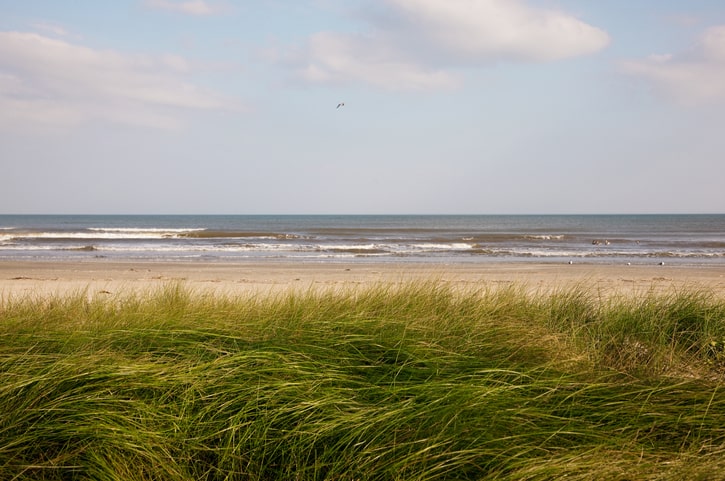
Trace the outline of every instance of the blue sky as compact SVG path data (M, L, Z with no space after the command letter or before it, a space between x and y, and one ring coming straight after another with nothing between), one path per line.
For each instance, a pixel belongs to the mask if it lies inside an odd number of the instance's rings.
M277 0L253 2L237 0L0 0L0 213L197 214L314 214L725 213L725 5L719 0Z

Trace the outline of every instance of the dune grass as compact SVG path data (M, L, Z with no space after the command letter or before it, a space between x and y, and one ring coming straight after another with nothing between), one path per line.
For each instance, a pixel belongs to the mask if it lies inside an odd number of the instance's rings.
M500 480L571 479L725 479L725 301L701 290L603 299L579 287L538 296L517 288L457 291L435 282L339 291L288 292L280 295L232 297L194 293L177 284L145 295L91 296L84 292L64 297L3 299L0 303L0 479L193 480Z

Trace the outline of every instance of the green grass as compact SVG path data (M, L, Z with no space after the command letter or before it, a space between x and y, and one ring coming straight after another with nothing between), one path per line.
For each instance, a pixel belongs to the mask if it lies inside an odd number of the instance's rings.
M703 290L604 299L578 288L533 296L518 288L461 292L430 282L342 291L291 292L279 295L230 297L196 294L177 284L146 295L90 296L85 292L63 297L2 299L0 303L0 480L365 480L708 479L725 479L725 301Z

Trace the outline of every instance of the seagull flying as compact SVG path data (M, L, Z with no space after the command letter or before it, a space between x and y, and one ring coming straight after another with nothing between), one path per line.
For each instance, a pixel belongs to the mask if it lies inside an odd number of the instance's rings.
M337 104L336 109L340 109L339 108L344 106L345 105L344 102L341 102Z

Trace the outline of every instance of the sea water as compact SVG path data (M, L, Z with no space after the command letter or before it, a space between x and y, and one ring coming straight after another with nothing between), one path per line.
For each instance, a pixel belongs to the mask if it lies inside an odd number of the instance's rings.
M0 215L0 260L76 260L85 259L193 261L197 260L227 262L289 260L315 262L356 262L377 261L406 262L551 262L651 264L661 262L694 265L725 265L725 215L349 215L230 215L148 215L144 216L96 215Z

